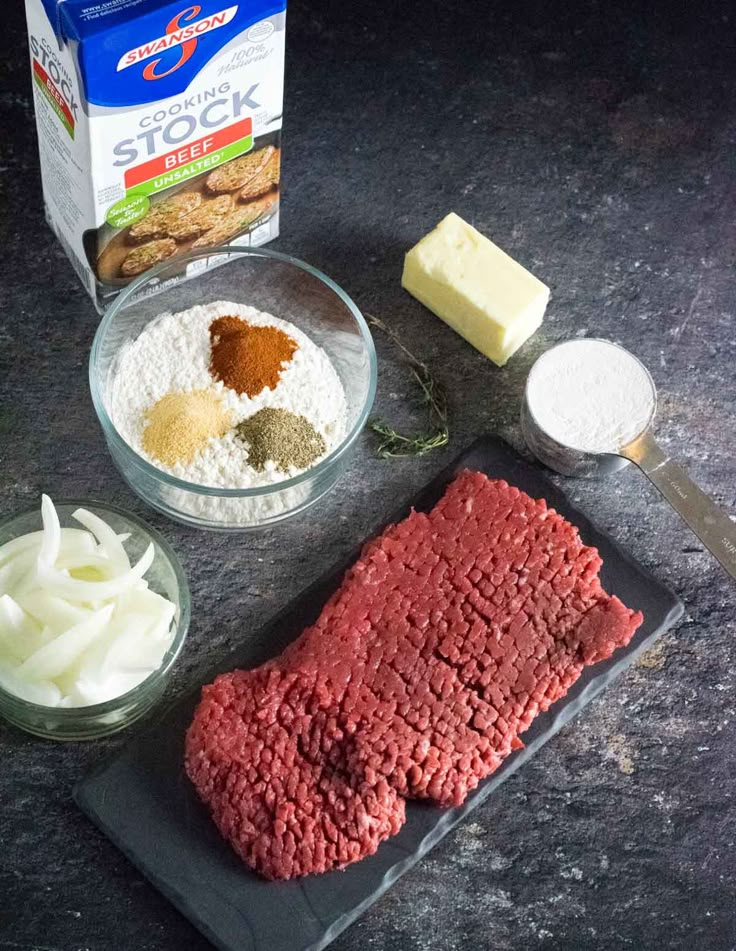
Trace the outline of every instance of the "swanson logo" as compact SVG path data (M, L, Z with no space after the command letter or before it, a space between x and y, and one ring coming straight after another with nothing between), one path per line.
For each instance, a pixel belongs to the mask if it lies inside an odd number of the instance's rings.
M167 26L165 35L128 51L119 59L116 70L118 72L154 56L158 57L147 64L143 70L143 78L147 80L155 80L163 78L174 72L190 59L194 53L200 36L225 25L233 19L238 9L236 5L197 20L202 8L196 4L181 11L171 19ZM178 60L166 70L156 71L163 60L159 55L175 47L180 47Z

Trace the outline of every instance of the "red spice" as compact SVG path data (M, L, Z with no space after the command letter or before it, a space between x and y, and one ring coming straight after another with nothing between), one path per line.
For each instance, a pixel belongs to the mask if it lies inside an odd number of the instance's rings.
M298 347L297 343L283 331L273 326L252 325L236 316L222 316L210 323L211 356L210 371L215 378L241 395L245 394L252 399L265 388L275 388L279 380L283 365L289 362Z

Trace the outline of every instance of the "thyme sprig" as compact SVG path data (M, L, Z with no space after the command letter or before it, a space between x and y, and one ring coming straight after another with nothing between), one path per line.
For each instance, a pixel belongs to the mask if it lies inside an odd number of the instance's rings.
M427 432L407 435L399 432L381 418L369 421L369 428L381 438L376 450L380 458L392 458L424 455L435 449L445 446L449 440L447 395L444 386L434 378L427 365L410 352L395 332L379 318L366 313L369 324L385 333L398 348L407 360L411 372L422 392L422 401L428 406L429 428Z

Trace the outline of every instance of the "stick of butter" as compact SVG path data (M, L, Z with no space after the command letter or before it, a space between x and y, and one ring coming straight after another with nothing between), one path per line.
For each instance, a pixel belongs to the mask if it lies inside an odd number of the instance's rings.
M454 213L450 213L437 226L406 254L402 282L404 288L498 366L502 366L541 324L549 297L549 288L482 234Z

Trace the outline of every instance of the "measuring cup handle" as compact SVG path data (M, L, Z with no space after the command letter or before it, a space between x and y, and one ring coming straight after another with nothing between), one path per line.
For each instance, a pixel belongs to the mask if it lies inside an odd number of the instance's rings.
M646 433L622 450L621 454L636 464L648 477L730 575L736 581L736 525L725 510L719 506L695 484L683 468L673 463L651 435Z

